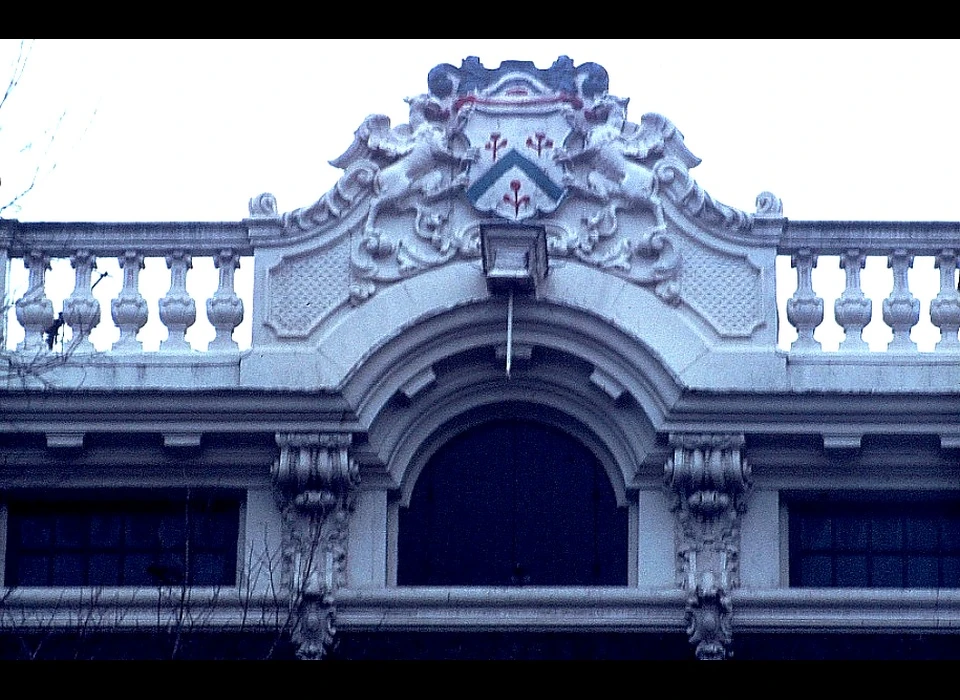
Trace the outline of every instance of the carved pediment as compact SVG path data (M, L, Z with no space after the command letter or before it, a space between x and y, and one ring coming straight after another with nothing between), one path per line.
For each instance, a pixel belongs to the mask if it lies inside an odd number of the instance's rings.
M684 294L684 250L710 248L712 236L741 242L757 218L777 217L781 212L776 198L765 193L755 216L715 202L689 175L700 161L686 146L679 130L666 117L648 112L637 123L627 120L628 100L608 94L607 71L593 62L576 66L567 56L540 70L528 61L508 61L491 70L471 56L458 67L442 63L428 74L428 93L409 98L410 122L394 126L385 115L371 115L361 124L350 147L330 163L345 170L336 186L312 205L279 215L271 194L251 199L251 218L266 233L265 245L317 240L317 247L344 246L348 257L350 300L360 304L382 287L446 263L479 257L481 224L493 222L544 226L551 265L568 261L588 265L646 287L668 304L687 302L699 314L704 302ZM759 317L738 321L738 328L753 328ZM730 258L730 250L715 249L718 256Z

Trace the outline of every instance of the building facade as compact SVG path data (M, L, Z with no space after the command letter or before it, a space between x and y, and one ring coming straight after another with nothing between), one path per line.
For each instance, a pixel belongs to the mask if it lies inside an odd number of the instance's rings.
M431 70L426 94L410 99L410 123L394 126L381 114L366 118L336 165L345 171L335 187L310 206L282 213L269 193L252 198L248 219L224 223L53 224L0 221L1 270L22 264L30 271L27 292L12 302L25 339L6 353L0 407L1 652L7 656L298 656L302 658L722 658L947 657L958 656L960 615L960 295L955 284L960 223L790 221L769 192L750 214L714 201L690 175L699 161L672 122L655 113L629 122L626 100L608 94L606 70L562 57L546 70L518 60L487 69L475 58ZM942 334L934 352L920 353L910 335L921 315L906 276L915 256L935 256L942 285L928 312ZM824 352L813 335L826 311L811 278L819 256L839 256L847 281L833 314L846 335L837 352ZM884 256L891 271L891 292L879 305L893 338L886 352L871 352L861 336L876 306L859 286L866 257ZM157 352L144 352L138 335L149 317L138 276L148 257L165 257L171 285L157 308L169 335ZM184 339L198 313L185 281L198 257L212 257L220 283L205 309L217 335L204 352ZM98 257L119 259L124 285L107 312L93 294ZM69 258L77 283L58 311L46 294L47 273L53 258ZM798 282L784 319L777 319L776 257L790 256ZM245 308L233 282L239 264L254 266L253 308ZM109 351L91 346L90 330L112 320L120 335ZM252 347L241 351L232 334L245 314L253 314ZM779 322L798 330L790 351L777 349Z

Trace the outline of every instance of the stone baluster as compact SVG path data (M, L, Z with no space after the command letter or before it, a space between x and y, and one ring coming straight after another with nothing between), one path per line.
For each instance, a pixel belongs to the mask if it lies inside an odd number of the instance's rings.
M193 349L185 339L186 330L196 322L196 303L186 290L186 272L192 268L192 257L183 250L177 250L166 256L166 263L170 272L170 286L166 296L159 300L159 317L168 330L168 338L160 343L160 349L167 351L189 351Z
M791 350L801 352L811 352L820 350L821 346L820 342L814 339L814 330L823 321L824 303L822 298L816 296L812 284L812 271L817 265L817 256L809 249L802 249L791 257L791 266L797 269L798 286L792 298L786 304L788 321L798 330L798 336L791 346Z
M913 265L913 256L908 254L905 249L897 249L888 257L888 266L893 272L893 287L889 296L883 300L882 311L883 320L893 331L893 338L888 345L888 351L909 351L916 352L917 346L910 338L911 328L919 322L920 302L910 293L908 281L908 270Z
M234 287L235 270L240 266L239 256L233 250L222 250L214 259L215 266L220 272L218 289L207 302L207 314L210 322L216 330L216 336L208 345L208 350L236 350L239 346L232 336L235 328L242 322L244 313L243 302L235 292Z
M131 249L119 257L119 264L123 274L123 285L118 297L111 302L111 316L120 331L120 338L112 346L113 351L123 351L134 352L142 350L142 343L135 338L148 319L148 307L146 301L139 291L139 273L144 267L144 256Z
M73 352L91 352L95 349L89 339L90 333L101 321L101 305L93 295L91 281L93 271L97 269L95 256L88 250L78 250L70 258L71 265L75 270L75 286L70 296L63 301L63 321L71 329L73 336L71 347Z
M38 353L45 352L49 349L43 334L53 326L55 317L51 300L45 295L45 272L50 269L50 257L39 251L32 251L23 257L24 266L29 270L28 288L26 292L15 304L16 318L25 330L24 340L17 346L19 351Z
M282 433L275 436L281 452L271 471L283 514L283 583L297 612L297 618L293 627L293 637L298 646L297 655L303 659L321 659L328 653L334 641L336 616L335 591L346 583L347 540L349 519L356 506L356 492L360 481L358 465L349 454L350 434Z
M957 255L953 249L945 249L936 257L935 264L940 269L940 290L936 297L930 301L930 312L931 322L939 328L941 333L941 340L937 343L935 350L941 352L960 352L960 342L958 342L958 329L960 329L960 296L955 281L955 274L957 267Z
M846 285L842 295L834 302L835 320L844 328L845 337L839 346L839 351L868 351L869 347L862 337L863 329L871 322L873 305L871 300L865 296L861 288L861 271L865 266L866 257L859 249L850 249L840 256L840 267L845 270Z
M670 444L675 452L665 465L665 484L674 501L673 509L677 519L676 540L677 583L689 593L686 612L689 640L695 646L697 659L722 659L728 657L728 648L732 640L732 606L727 593L739 585L740 519L746 508L746 497L750 487L750 470L741 453L745 437L741 434L670 434Z

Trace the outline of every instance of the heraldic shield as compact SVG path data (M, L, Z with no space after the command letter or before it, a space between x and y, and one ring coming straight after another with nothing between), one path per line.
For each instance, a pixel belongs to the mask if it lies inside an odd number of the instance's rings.
M465 121L463 134L478 154L468 173L467 197L478 210L495 214L512 221L520 221L542 213L550 213L557 208L566 193L563 168L555 156L573 130L570 106L562 94L545 99L542 95L510 93L469 100L460 109Z

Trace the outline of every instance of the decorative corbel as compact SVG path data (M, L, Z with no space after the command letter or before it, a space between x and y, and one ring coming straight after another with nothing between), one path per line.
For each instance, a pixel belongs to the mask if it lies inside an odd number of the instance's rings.
M732 605L728 596L720 589L715 586L709 588L700 585L688 596L686 611L687 632L690 644L695 645L695 652L697 660L725 660L728 656L728 648L732 641Z
M299 645L298 656L304 659L321 659L332 649L335 632L335 591L346 582L347 535L349 519L356 506L356 491L360 481L358 465L349 454L351 434L277 433L276 438L281 454L273 466L272 473L284 521L283 548L283 581L297 615L294 627L294 641Z
M726 592L739 586L740 518L745 509L746 496L750 486L750 470L741 453L745 437L741 434L683 434L670 434L670 443L675 452L665 465L665 483L674 498L673 509L677 518L677 584L690 593L686 610L690 643L696 645L697 659L725 659L732 636L732 607Z

